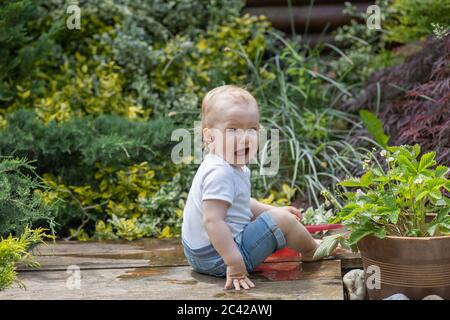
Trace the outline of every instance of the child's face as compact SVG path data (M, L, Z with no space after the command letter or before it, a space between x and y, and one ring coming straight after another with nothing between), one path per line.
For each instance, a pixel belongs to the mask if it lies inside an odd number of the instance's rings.
M209 144L211 152L222 157L228 162L233 165L241 166L247 164L252 157L256 154L258 146L259 126L259 110L257 105L248 103L240 105L232 104L230 101L224 100L216 102L222 105L217 105L215 110L220 110L220 114L214 114L212 128L205 128L205 137Z

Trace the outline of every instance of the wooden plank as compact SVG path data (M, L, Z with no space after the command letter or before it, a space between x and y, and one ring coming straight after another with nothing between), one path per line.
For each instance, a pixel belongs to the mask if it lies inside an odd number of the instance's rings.
M59 241L38 246L32 251L35 256L35 261L39 262L42 266L37 270L65 270L70 265L77 265L82 269L121 268L133 268L149 266L184 266L188 265L179 239L157 239L151 238L136 241L98 242ZM27 267L19 264L17 269L21 271L31 270Z
M0 293L0 299L184 299L318 299L343 299L340 261L322 261L318 263L301 263L303 270L303 275L294 280L282 281L274 281L268 277L259 273L252 273L251 278L255 282L256 288L248 291L236 292L232 290L224 291L223 287L225 279L213 277L197 273L190 267L162 267L115 269L87 270L81 270L80 274L81 278L80 289L70 290L65 284L72 275L62 271L21 272L19 277L28 290L13 287Z
M69 265L77 265L82 269L123 268L129 268L169 266L188 266L181 244L179 239L146 239L132 242L69 242L59 241L54 244L41 245L34 249L35 260L41 264L40 271L51 270L66 270ZM359 254L341 254L335 258L342 261L342 268L361 268L362 264L361 259ZM273 257L269 257L266 262L276 263L281 262L299 262L299 257L279 257L275 259ZM18 271L26 271L30 269L22 265L18 265Z
M309 33L320 33L329 23L329 31L350 22L351 18L343 14L342 12L345 7L344 4L332 4L328 5L316 5L311 8L308 6L293 6L291 12L287 6L281 7L273 7L269 6L265 7L250 7L244 8L243 12L255 16L265 15L275 28L288 32L291 31L290 17L292 15L295 27L298 32L304 31L308 22L308 29ZM371 3L361 3L354 6L360 11L365 11L370 4Z
M363 268L362 261L360 253L347 253L343 254L338 254L335 259L339 259L341 261L341 265L342 269L348 269Z
M33 259L41 265L38 269L30 268L22 264L17 264L17 269L19 272L32 271L65 271L69 266L76 265L82 270L95 269L133 268L146 267L152 266L152 263L149 263L148 260L136 259L119 259L80 257L61 256L37 256ZM156 264L153 266L161 266Z
M33 251L33 255L115 255L120 256L124 254L137 254L145 252L160 251L169 251L180 247L181 243L179 238L162 239L152 238L147 238L133 241L118 240L110 241L63 241L47 242L46 244L37 246Z
M246 7L271 6L288 6L288 0L246 0ZM295 6L298 5L304 5L308 6L313 1L314 5L329 4L344 4L347 0L291 0L291 5ZM349 2L353 4L358 3L364 3L368 0L353 0Z

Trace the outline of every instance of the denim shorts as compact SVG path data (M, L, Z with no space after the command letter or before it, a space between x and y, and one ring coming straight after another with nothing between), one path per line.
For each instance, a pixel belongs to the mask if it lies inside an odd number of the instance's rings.
M253 221L248 224L240 233L235 236L234 240L243 257L247 270L249 273L275 251L285 247L286 241L283 233L271 217L267 212L263 212ZM198 272L218 277L226 277L226 266L223 259L211 244L202 248L192 249L182 240L185 255L189 264Z

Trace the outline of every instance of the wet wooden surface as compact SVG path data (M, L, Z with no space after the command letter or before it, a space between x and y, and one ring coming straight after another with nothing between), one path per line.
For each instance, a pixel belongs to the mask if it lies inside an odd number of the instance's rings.
M16 286L0 293L0 299L343 299L342 270L343 266L358 266L358 256L353 255L342 256L333 260L327 260L311 263L301 263L299 257L269 258L250 275L256 286L253 290L239 292L222 290L225 280L197 273L187 264L179 239L147 239L132 242L59 242L39 246L33 250L36 260L41 264L41 268L35 270L22 266L18 267L20 279L27 288L24 290Z

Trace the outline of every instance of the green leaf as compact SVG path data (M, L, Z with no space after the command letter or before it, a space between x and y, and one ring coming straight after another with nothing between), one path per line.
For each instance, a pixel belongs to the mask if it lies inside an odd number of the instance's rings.
M379 118L373 113L367 110L360 110L360 117L368 131L373 137L376 142L381 145L384 149L388 144L390 137L384 133L383 125Z
M449 168L445 166L437 166L436 169L436 178L445 177L448 172L449 172Z
M321 243L314 253L313 259L320 259L329 256L337 247L340 242L343 235L341 234L337 234L330 236L324 237Z
M450 192L450 181L448 182L444 185L444 187L448 192Z
M400 213L400 209L396 209L398 210L395 210L389 213L388 216L391 223L395 224L399 221L398 220Z
M420 201L421 200L430 193L428 192L430 191L426 190L422 192L416 197L416 201Z
M383 203L389 208L391 209L395 209L397 206L395 199L396 198L390 195L383 195L382 198Z
M438 200L442 199L442 195L440 191L438 190L433 190L429 192L429 196L437 200Z
M448 216L450 212L450 207L445 208L441 209L435 219L436 221L441 222L448 217Z
M347 205L338 213L338 216L341 221L343 220L347 220L352 217L356 214L358 209L360 209L361 208L357 205L353 203L351 203Z
M398 160L399 164L404 166L410 174L417 174L417 166L410 161L407 157L403 155L399 155L398 158Z
M420 173L424 170L436 164L435 158L436 154L435 152L428 152L422 156L420 162L419 161L418 172Z
M339 182L338 184L345 187L361 187L363 186L360 181L359 179L353 178L355 179L350 179Z
M430 223L427 229L427 232L431 235L429 236L434 236L439 234L443 234L445 235L449 234L450 230L450 215L449 217L448 212L447 210L446 214L441 217L439 217L439 216Z
M369 171L367 172L361 176L360 181L361 185L365 187L369 187L371 185L372 181L372 179L373 175L371 171Z
M384 227L379 227L375 225L369 221L364 222L366 223L362 223L352 230L351 234L349 238L349 243L350 245L357 244L357 242L366 236L373 234L379 238L384 238L386 234Z
M412 148L413 153L414 151L414 156L417 158L419 155L421 151L421 148L419 144L415 144Z
M362 228L358 229L357 229L352 232L349 238L349 241L350 245L356 244L357 242L366 236L367 236L374 233L374 230L370 230Z
M373 174L379 177L384 177L384 173L381 169L377 168L375 168L371 171L373 171Z

